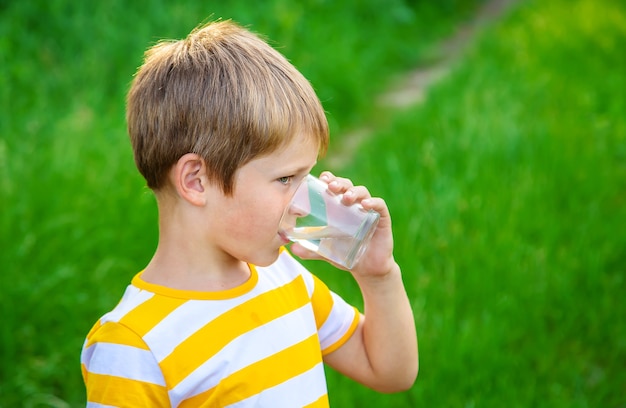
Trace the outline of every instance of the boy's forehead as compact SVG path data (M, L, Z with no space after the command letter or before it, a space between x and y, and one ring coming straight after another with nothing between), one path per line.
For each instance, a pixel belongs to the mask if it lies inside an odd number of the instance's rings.
M261 166L269 168L290 168L294 171L301 171L312 168L317 161L320 147L318 140L307 135L296 135L289 141L275 150L265 155L255 158L251 162L257 166Z

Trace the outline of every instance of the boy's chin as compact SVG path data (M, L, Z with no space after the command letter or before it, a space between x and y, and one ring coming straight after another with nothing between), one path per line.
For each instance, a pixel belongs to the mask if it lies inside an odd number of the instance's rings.
M267 267L273 264L278 258L282 250L282 246L281 249L276 250L273 254L268 253L263 256L257 256L252 262L248 262L256 266L263 267Z

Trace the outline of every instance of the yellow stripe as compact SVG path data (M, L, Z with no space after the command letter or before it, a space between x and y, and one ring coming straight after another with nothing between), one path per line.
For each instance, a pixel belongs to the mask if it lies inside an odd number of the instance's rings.
M191 373L204 363L235 338L303 306L308 302L308 296L304 282L300 275L291 282L281 287L274 289L249 300L217 317L180 344L173 352L160 363L168 384L174 387Z
M86 384L87 380L88 372L85 364L83 363L81 363L81 371L84 384L85 382Z
M184 299L172 298L155 295L128 312L125 316L120 319L120 323L129 327L142 337L165 318L169 314L188 300Z
M243 400L295 377L311 369L322 362L317 335L314 335L307 339L278 353L244 368L224 379L215 387L205 392L184 401L179 407L183 408L188 407L207 406L226 406Z
M327 319L333 307L333 299L327 286L318 278L313 274L314 288L312 296L312 300L317 328L319 330Z
M149 349L141 337L127 328L115 322L108 322L103 325L99 326L96 331L89 332L87 347L88 347L98 342L102 342L126 345L132 346L141 349L147 350Z
M120 407L126 406L157 407L169 407L170 403L168 394L166 388L162 386L150 383L127 379L114 376L87 373L86 384L88 394L87 397L88 401L105 405Z
M98 320L92 327L87 335L87 338L90 338L101 326L101 320Z
M303 407L306 408L328 408L329 406L328 394L325 394L324 395L314 402Z
M329 354L336 350L346 342L352 335L360 322L361 316L359 311L354 307L355 316L349 328L343 336L337 341L322 351L324 356Z

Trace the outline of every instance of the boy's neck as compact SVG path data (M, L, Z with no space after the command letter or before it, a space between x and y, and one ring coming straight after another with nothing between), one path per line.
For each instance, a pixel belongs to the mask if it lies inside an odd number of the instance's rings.
M233 259L228 262L216 262L208 256L194 257L184 253L169 249L163 249L160 245L156 252L142 274L142 279L147 282L179 290L208 291L221 291L230 289L240 286L250 278L250 268L245 262Z
M220 291L234 288L246 282L250 276L250 270L247 263L229 255L207 242L201 227L195 222L193 216L182 215L179 211L180 207L160 206L159 225L159 241L156 252L142 274L142 278L147 282L182 290L209 291Z

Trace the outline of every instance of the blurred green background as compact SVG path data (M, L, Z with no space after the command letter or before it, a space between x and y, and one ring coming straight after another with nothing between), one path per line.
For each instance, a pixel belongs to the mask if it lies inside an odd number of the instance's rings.
M487 26L460 57L445 65L450 73L429 89L425 101L401 108L381 108L376 97L406 71L439 66L445 57L436 45L473 17L486 1L475 0L247 1L22 1L0 1L0 313L0 407L71 407L85 406L78 358L84 337L96 318L113 307L132 276L148 262L157 240L155 201L134 167L124 121L124 95L146 47L163 38L181 38L202 21L229 17L264 35L311 80L326 108L333 135L328 159L318 165L354 179L388 201L395 224L396 252L414 308L420 343L420 376L412 390L383 396L328 371L331 405L342 407L626 407L626 52L626 4L620 0L518 1L505 17ZM350 302L362 304L351 277L311 261L307 265ZM348 142L354 129L367 129L368 136L350 152L333 157L333 148Z

